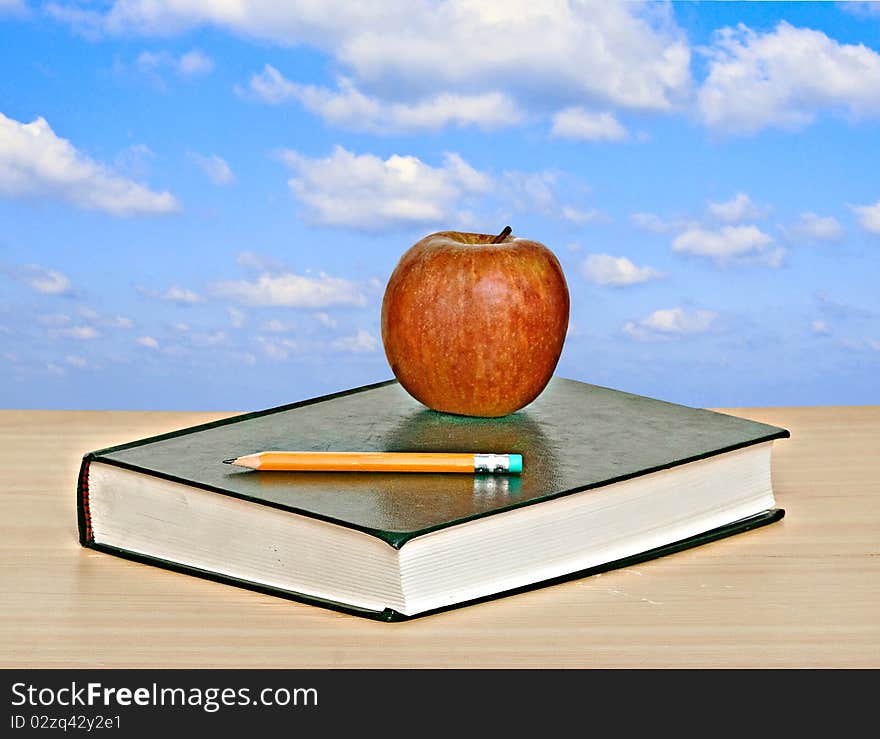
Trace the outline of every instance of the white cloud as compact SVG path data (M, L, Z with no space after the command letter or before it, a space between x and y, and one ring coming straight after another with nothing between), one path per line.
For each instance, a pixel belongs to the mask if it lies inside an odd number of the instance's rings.
M226 185L235 182L235 175L226 161L216 154L208 155L207 156L192 152L189 156L202 170L213 183L217 185Z
M876 204L870 205L862 205L852 206L852 209L857 215L859 222L863 229L871 233L880 234L880 199Z
M147 335L136 338L136 343L142 346L153 349L158 349L159 345L158 341L153 337Z
M90 320L94 320L99 318L100 314L94 309L88 306L84 305L80 305L78 308L78 313L85 318Z
M78 340L91 340L97 338L101 335L94 327L87 325L79 325L50 331L50 335L56 337L72 338Z
M273 66L266 64L261 72L253 75L250 80L249 85L250 92L258 99L268 104L276 104L299 99L302 86L292 82L285 77ZM365 111L373 115L373 109Z
M226 332L222 330L217 330L211 333L203 332L187 332L186 339L189 344L199 347L210 347L225 344L228 340L228 336Z
M759 206L752 201L747 194L739 192L731 200L719 203L709 202L708 211L713 218L728 223L739 223L749 220L760 220L769 214L771 208L764 206Z
M42 324L55 327L69 325L73 319L68 315L55 313L57 314L46 314L38 316L37 319Z
M643 283L663 277L663 273L648 266L636 266L632 261L625 257L616 257L605 254L590 254L582 264L582 273L586 279L597 284L617 286L626 286Z
M760 265L772 267L780 266L785 256L785 249L776 245L772 237L753 224L740 224L742 220L764 218L770 211L769 207L756 204L744 193L738 193L731 200L717 203L709 201L707 208L709 215L715 220L738 225L725 225L715 229L703 225L697 220L681 218L664 219L654 214L645 212L630 214L630 220L637 228L655 233L665 233L678 232L672 242L673 251L711 258L720 266L737 265Z
M254 281L224 281L213 284L210 289L216 295L242 304L256 306L283 306L297 308L323 308L333 306L364 306L366 301L357 286L346 279L321 275L317 277L309 277L288 273L278 275L262 274Z
M813 333L818 334L827 334L831 331L826 321L816 319L811 322L811 329Z
M28 8L24 0L0 0L0 16L5 15L23 16L28 14Z
M246 321L246 316L244 312L234 307L228 307L227 312L229 316L231 326L234 328L239 328L243 327Z
M851 13L856 16L865 18L874 17L880 17L880 4L875 0L867 0L863 1L850 1L838 3L844 11Z
M77 355L67 354L64 360L70 365L79 368L85 368L88 366L88 362L84 357Z
M562 219L570 221L577 225L584 225L591 222L608 220L608 216L603 212L597 209L582 210L569 205L562 205L559 210L559 215Z
M337 65L370 95L380 91L386 102L418 102L450 91L477 96L502 90L537 107L563 108L588 101L606 106L660 111L673 109L691 91L690 52L685 36L675 24L674 13L665 3L608 3L603 1L536 3L526 0L447 0L440 2L389 0L361 4L338 0L316 3L306 0L255 0L225 3L190 0L118 0L105 12L49 5L49 14L90 31L117 34L169 34L200 26L213 26L287 46L306 43L333 56Z
M24 284L36 291L45 294L64 295L72 293L72 286L70 280L66 275L59 271L42 267L31 263L16 270L16 276Z
M99 323L101 326L112 329L130 329L134 327L134 321L130 318L124 316L118 315L111 317L104 317L92 308L84 305L80 305L77 310L80 315L92 324ZM62 313L56 313L52 314L46 314L38 316L36 320L45 325L56 328L70 325L73 321L72 316Z
M628 132L616 119L610 112L594 113L579 107L569 107L554 115L552 123L551 135L555 137L589 141L619 141L628 138Z
M241 252L236 255L236 263L244 267L261 272L274 272L283 271L287 268L282 261L274 257L259 254L249 251Z
M193 50L184 54L179 58L177 66L181 74L185 76L191 76L207 74L211 72L214 68L214 64L212 60L204 54L198 50Z
M771 32L758 33L742 24L716 32L714 45L704 51L709 59L709 73L698 94L698 111L703 122L713 128L732 133L752 133L767 127L795 130L808 126L822 110L845 113L854 118L880 116L880 54L862 44L841 44L820 31L795 27L783 21Z
M789 227L785 228L784 232L788 237L812 241L838 241L843 235L843 230L839 222L832 216L823 217L811 212L800 213L798 220Z
M572 180L562 181L558 172L550 171L527 172L519 171L507 171L495 179L496 183L493 194L502 201L501 205L505 208L510 208L519 213L539 213L549 218L564 220L579 225L607 219L607 215L598 209L583 209L561 202L559 192L563 191L570 195L578 189L586 189Z
M698 227L688 228L675 238L672 245L673 251L712 258L720 266L731 264L756 264L774 267L778 267L781 263L785 253L781 247L773 247L773 239L754 225L725 226L715 232Z
M284 333L295 329L297 327L294 323L282 321L276 318L277 319L271 319L265 322L262 327L262 330L272 333Z
M880 352L880 339L876 339L871 337L855 338L848 337L841 339L840 344L848 349L861 352L866 351L871 351Z
M95 162L78 151L68 140L58 137L44 118L38 118L31 123L23 124L0 114L0 196L19 198L27 197L60 199L82 208L102 211L117 216L170 213L179 209L178 203L169 192L155 192L143 185L118 175L105 166Z
M368 353L376 351L380 345L380 340L365 330L361 329L354 336L349 336L341 337L332 342L332 348L337 350L355 353Z
M148 74L158 73L164 70L169 70L183 77L194 77L209 74L214 68L214 62L199 50L193 50L177 57L166 51L144 51L136 58L136 66L140 72Z
M135 63L139 70L143 72L151 72L174 58L166 52L153 52L145 51L138 56Z
M130 318L123 316L116 316L111 319L107 319L107 325L114 328L118 328L129 329L134 327L134 321Z
M655 233L668 233L674 231L682 230L695 225L694 223L683 219L674 219L666 220L655 214L646 212L630 214L630 221L639 229Z
M328 328L334 328L338 325L338 321L327 313L325 312L317 312L312 315L320 324Z
M139 292L148 297L181 304L195 304L204 302L204 297L188 289L177 286L173 286L164 291L157 291L144 288L138 288Z
M699 310L688 312L678 306L674 308L657 310L637 323L633 322L626 322L623 331L632 338L640 340L665 339L689 335L704 333L712 328L717 318L717 313L705 310Z
M306 218L316 224L377 231L418 224L441 223L451 218L460 199L470 194L484 192L490 189L490 178L474 169L456 154L447 154L441 167L433 167L412 156L391 155L386 161L372 154L356 155L337 145L333 154L325 158L310 158L289 150L282 152L282 159L297 173L289 182L289 186L303 206Z
M815 296L818 303L820 311L825 315L829 315L839 321L861 320L866 319L876 322L877 316L877 312L873 309L867 308L860 305L835 298L824 292L818 292Z
M277 69L267 64L261 73L252 76L249 85L251 93L264 102L275 104L291 100L299 102L306 110L318 115L332 125L377 133L437 130L444 127L474 125L483 129L490 130L520 122L525 117L508 95L498 92L467 94L441 93L424 97L409 103L385 101L362 93L349 78L339 78L336 90L293 82L284 77Z
M173 286L159 295L161 299L177 303L192 304L199 303L204 301L203 297L188 289Z
M299 351L299 345L292 339L273 337L257 336L256 341L263 349L266 355L272 359L281 360L286 359L291 351L295 352Z
M113 161L114 166L120 175L123 174L133 177L144 177L148 172L150 167L150 163L156 156L154 152L145 144L140 143L128 146L123 149L114 156Z

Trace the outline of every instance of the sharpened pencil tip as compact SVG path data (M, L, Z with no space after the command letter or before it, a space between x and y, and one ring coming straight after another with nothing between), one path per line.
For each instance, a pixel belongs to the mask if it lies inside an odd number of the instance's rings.
M225 464L232 464L234 463L236 458L228 458L230 459L225 459L221 461Z

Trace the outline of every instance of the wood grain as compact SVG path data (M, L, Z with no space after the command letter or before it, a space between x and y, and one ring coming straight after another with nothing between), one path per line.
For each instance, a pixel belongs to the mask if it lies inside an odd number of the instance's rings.
M721 409L790 429L793 438L775 443L773 475L778 504L787 510L784 521L758 530L634 567L398 624L378 623L134 563L79 547L76 533L75 484L83 452L219 418L232 413L49 411L0 410L0 467L2 471L0 561L4 604L0 616L0 667L542 667L836 667L880 667L880 406Z

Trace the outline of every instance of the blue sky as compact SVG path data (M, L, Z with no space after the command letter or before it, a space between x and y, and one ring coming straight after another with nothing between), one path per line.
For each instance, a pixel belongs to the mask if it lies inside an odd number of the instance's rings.
M424 234L447 229L497 233L505 226L554 250L563 265L571 294L571 326L557 371L563 376L696 406L877 404L880 393L880 3L684 3L374 2L357 11L351 2L125 0L97 2L0 2L0 408L248 410L273 406L392 377L380 343L379 314L384 285L402 253Z

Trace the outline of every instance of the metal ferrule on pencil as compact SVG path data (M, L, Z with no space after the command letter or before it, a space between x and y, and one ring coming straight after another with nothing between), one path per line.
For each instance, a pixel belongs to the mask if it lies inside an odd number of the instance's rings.
M522 467L521 456L508 454L474 454L474 473L481 473L504 474L512 472L520 472Z

